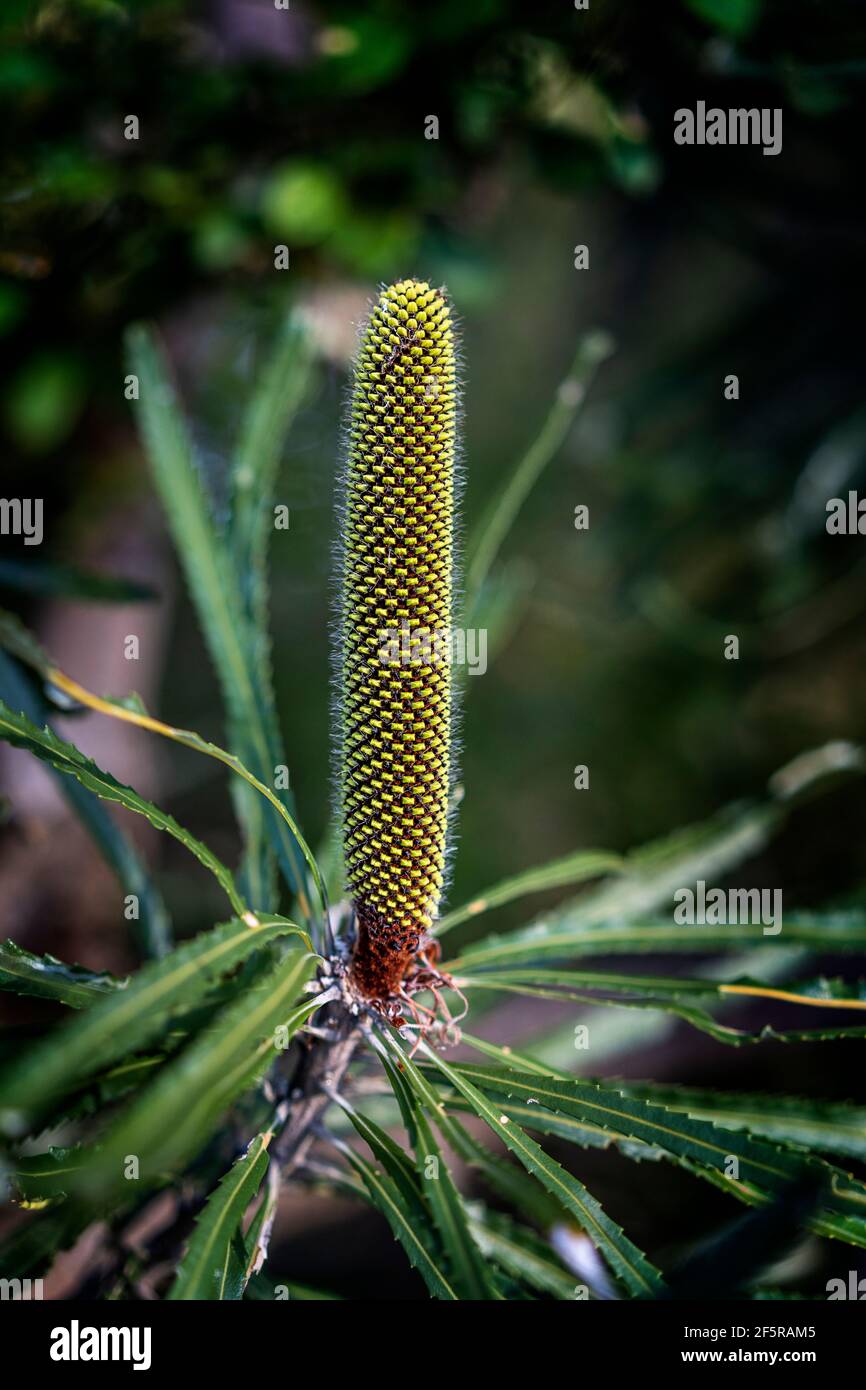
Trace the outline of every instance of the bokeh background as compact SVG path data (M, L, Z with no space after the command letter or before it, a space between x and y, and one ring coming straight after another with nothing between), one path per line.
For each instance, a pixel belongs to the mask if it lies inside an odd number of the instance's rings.
M334 504L350 353L376 283L413 274L447 286L462 326L466 533L470 532L543 423L583 334L603 327L616 343L566 441L534 489L500 557L510 606L488 673L468 683L452 905L502 877L584 845L624 850L760 791L787 758L830 739L866 737L866 569L862 538L826 535L826 499L866 485L862 175L866 16L861 4L812 0L591 0L590 8L502 0L274 6L271 0L6 0L0 20L0 328L3 495L44 497L46 534L40 550L3 537L0 602L25 616L63 667L93 689L121 695L134 688L167 720L222 739L218 693L170 549L124 397L124 329L143 317L158 323L193 423L203 468L218 509L242 405L279 324L295 308L312 328L320 361L285 451L277 499L291 507L291 528L273 542L273 626L277 692L297 799L308 839L324 837L330 813L329 655ZM111 879L41 772L7 751L1 761L8 798L0 848L0 929L31 948L121 971L137 960ZM858 1054L845 1043L797 1053L797 1075L781 1046L734 1053L682 1029L613 1050L611 1066L627 1075L864 1099ZM866 793L855 783L801 813L741 882L783 888L787 906L862 900ZM198 762L93 717L66 721L65 732L231 859L237 840L225 783ZM289 1276L363 1294L373 1268L385 1297L415 1297L418 1289L374 1217L349 1234L325 1203L311 1216L295 1198L285 1211L280 1257ZM672 1170L647 1176L609 1154L588 1154L579 1171L651 1254L731 1213ZM783 107L783 151L674 145L673 111L701 100L723 107ZM144 835L182 934L218 917L223 907L178 847ZM69 570L132 578L157 596L134 604L106 602ZM538 1003L497 1026L523 1038L551 1020ZM3 1005L16 1030L46 1016L46 1006ZM501 911L496 926L522 922L544 900ZM125 634L141 637L140 662L123 660ZM740 636L740 661L723 660L723 637ZM590 790L573 790L574 765L590 766ZM290 247L290 270L274 270L274 245ZM724 376L738 374L740 400L724 399ZM589 531L572 526L577 504L590 506ZM575 245L589 246L589 270L574 269ZM123 138L127 115L139 117L139 139ZM438 140L424 138L428 116L438 117Z

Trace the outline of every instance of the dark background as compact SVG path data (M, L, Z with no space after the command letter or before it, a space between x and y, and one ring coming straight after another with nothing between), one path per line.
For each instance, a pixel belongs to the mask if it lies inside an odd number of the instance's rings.
M503 876L583 845L624 850L764 788L769 773L805 747L866 734L863 539L825 534L825 501L866 483L862 197L866 15L862 5L801 0L687 0L665 3L517 4L499 0L274 7L270 0L7 3L0 19L0 126L5 147L0 195L0 417L4 496L44 496L47 538L40 552L3 537L4 603L21 611L68 672L96 690L120 694L135 687L164 718L221 740L219 697L166 537L123 396L123 330L142 316L158 322L180 381L218 509L241 406L275 329L292 305L313 322L322 360L285 452L278 499L291 507L291 531L274 539L273 639L278 697L298 807L313 844L326 833L330 803L329 642L335 475L355 328L377 283L413 274L447 286L462 326L466 532L539 429L582 333L601 325L617 341L576 427L532 494L502 556L517 594L508 640L470 690L463 722L463 784L452 905ZM3 930L31 948L120 970L135 963L112 883L37 772L4 753L9 802L0 855ZM682 1030L613 1051L608 1069L709 1084L864 1098L858 1052L840 1043L788 1055L780 1046L735 1053ZM741 881L784 889L786 908L861 898L866 799L856 784L804 811ZM91 717L65 730L231 860L237 839L225 785L197 761ZM579 1157L580 1173L651 1254L730 1215L728 1203L668 1168L654 1173L606 1154ZM380 1247L384 1293L407 1297L414 1287L373 1217L363 1244L342 1225L332 1242L306 1216L287 1213L286 1274L360 1293ZM699 100L724 107L783 107L783 150L675 146L672 113ZM37 569L50 561L125 575L154 585L159 602L129 607L52 599ZM176 846L145 838L183 933L216 919L222 904ZM511 1023L525 1035L551 1021L539 1003ZM139 633L143 655L131 676L121 639ZM540 902L501 911L496 928L524 921ZM45 1014L24 1003L4 1010L19 1027ZM590 765L591 791L573 790L574 764ZM274 244L290 245L291 270L273 270ZM722 659L726 633L740 635L740 661ZM574 532L576 504L590 505L590 531ZM590 270L573 269L575 244L590 246ZM122 138L125 115L139 116L139 141ZM740 400L723 399L727 374L739 375ZM439 116L439 140L424 140L427 115Z

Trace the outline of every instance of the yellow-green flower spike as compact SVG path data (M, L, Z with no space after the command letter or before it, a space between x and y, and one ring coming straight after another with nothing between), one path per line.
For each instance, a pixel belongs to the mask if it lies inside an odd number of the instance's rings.
M419 955L427 950L426 933L434 920L443 884L451 771L452 684L450 662L440 658L452 628L455 486L456 369L453 326L445 294L423 282L406 279L382 291L365 327L356 364L349 431L343 537L340 631L341 751L340 788L347 881L355 913L356 939L349 975L355 990L378 1006L396 1012L394 998Z

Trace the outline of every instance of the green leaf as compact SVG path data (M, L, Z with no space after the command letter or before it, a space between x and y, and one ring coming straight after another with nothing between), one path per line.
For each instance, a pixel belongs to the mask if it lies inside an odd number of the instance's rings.
M582 1228L630 1293L639 1298L659 1292L665 1287L661 1274L605 1213L597 1201L580 1182L557 1163L518 1126L504 1119L501 1112L463 1074L464 1068L453 1068L424 1043L423 1052L453 1085L472 1105L475 1111L527 1169L546 1187L579 1222Z
M176 1010L202 998L210 986L253 952L286 934L304 935L298 926L278 917L254 928L241 921L232 920L182 945L164 960L146 965L130 981L125 989L111 994L37 1043L25 1056L0 1075L0 1132L14 1136L27 1131L52 1100L67 1090L81 1085L88 1076L142 1047L162 1033L167 1021Z
M574 1114L547 1110L532 1096L525 1104L517 1103L512 1097L502 1103L504 1113L531 1128L584 1146L606 1147L613 1142L621 1152L633 1160L657 1160L662 1157L672 1158L682 1167L702 1180L708 1181L736 1200L751 1206L767 1205L774 1199L773 1194L742 1178L733 1178L722 1168L692 1160L683 1154L673 1155L659 1146L651 1145L640 1139L629 1139L609 1125L604 1128L574 1118ZM817 1234L840 1239L861 1246L866 1245L866 1220L860 1217L823 1209L809 1219L809 1228ZM856 1211L862 1206L866 1190L861 1182L851 1187L851 1176L830 1165L825 1165L821 1173L830 1184L838 1207ZM464 1041L503 1061L507 1067L532 1065L534 1077L540 1074L571 1082L571 1078L507 1048L500 1048L464 1034ZM628 1095L637 1083L617 1083L616 1089L623 1095ZM466 1103L452 1097L444 1099L448 1107L464 1108Z
M839 776L863 772L864 760L860 748L835 742L800 755L771 778L772 798L758 805L734 806L707 821L673 834L627 855L624 872L614 881L571 901L526 928L503 937L490 936L442 968L449 971L528 960L566 959L577 954L648 951L717 951L746 942L779 945L804 944L856 950L866 944L866 922L861 912L852 918L838 913L828 920L801 914L785 918L782 933L764 937L761 925L689 926L673 922L673 893L700 878L710 883L761 850L787 817L791 808L835 785ZM670 902L671 919L647 922L645 918Z
M531 1101L523 1104L509 1100L503 1108L505 1113L524 1127L560 1137L585 1148L609 1148L613 1143L635 1158L661 1158L661 1151L652 1149L640 1140L631 1145L604 1127L577 1120L570 1115L549 1112ZM569 1074L546 1065L527 1055L508 1046L500 1047L462 1031L461 1040L477 1051L488 1055L510 1068L514 1068L533 1075L554 1076L567 1080L571 1079ZM467 1104L461 1097L452 1095L446 1102L448 1108L465 1109Z
M162 359L150 334L141 326L131 329L128 340L131 365L140 382L138 412L152 470L223 693L232 733L241 737L239 756L258 780L271 788L276 766L285 763L276 739L276 722L254 653L258 647L224 542L216 531L194 458L186 426ZM265 814L273 846L290 887L296 892L305 915L309 916L303 861L285 819L271 805ZM288 790L281 790L276 798L294 821L293 798ZM245 531L252 534L252 521Z
M810 1154L776 1145L741 1130L721 1129L714 1124L628 1095L616 1088L583 1080L523 1074L517 1071L468 1065L454 1070L492 1096L508 1101L515 1098L595 1124L628 1139L639 1139L677 1160L725 1173L731 1156L738 1161L738 1182L751 1183L765 1192L780 1193L793 1181L809 1173L826 1187L826 1208L844 1215L862 1215L866 1207L866 1185L843 1171Z
M476 976L453 976L455 985L465 991L479 988L555 1000L560 999L592 1004L658 1009L674 1014L723 1042L736 1045L767 1040L794 1041L806 1037L816 1040L866 1035L866 1026L853 1023L785 1033L766 1025L755 1033L718 1023L709 1013L691 1003L685 1008L680 1001L711 997L723 1003L740 1002L748 997L823 1009L842 1009L859 1015L866 1007L866 983L821 978L782 987L747 979L731 981L649 976L596 971L560 970L529 966L523 969L491 970ZM604 991L604 998L592 991Z
M122 701L107 700L93 694L55 667L47 665L44 655L29 641L23 640L20 629L10 629L4 615L0 614L0 641L20 659L33 665L58 693L101 713L148 730L219 761L240 777L268 801L306 862L321 899L323 911L327 913L327 897L323 881L314 857L285 804L268 785L255 776L237 757L191 731L176 728L147 714L136 697L128 697Z
M474 1300L492 1300L498 1297L481 1252L470 1230L462 1200L424 1113L419 1108L416 1119L418 1131L416 1150L418 1171L449 1265L453 1284L460 1298ZM432 1176L427 1171L431 1159L436 1165Z
M656 953L714 953L745 945L781 948L803 946L828 953L847 952L861 953L866 947L866 914L858 910L832 912L786 914L781 934L764 937L760 924L680 925L671 918L631 922L613 919L606 923L587 923L581 907L567 907L525 929L502 936L489 936L443 966L450 974L487 967L589 955Z
M490 504L469 542L465 592L466 626L475 626L476 608L485 582L504 542L525 501L544 469L565 441L577 412L584 402L597 370L613 351L613 343L607 333L596 329L581 340L568 375L560 386L553 404L539 433Z
M11 1161L8 1173L11 1183L21 1197L30 1201L37 1201L65 1196L74 1182L74 1175L79 1172L85 1160L86 1151L77 1145L69 1148L51 1146L45 1153L17 1157Z
M486 890L461 908L445 915L436 925L436 934L441 935L468 919L523 896L565 886L571 886L595 877L621 871L625 863L622 857L608 852L591 850L573 853L507 879Z
M441 1267L420 1239L393 1181L385 1179L379 1171L341 1141L334 1141L349 1163L361 1179L371 1202L387 1221L396 1239L400 1242L411 1264L421 1275L430 1294L439 1299L457 1301L458 1296Z
M470 1228L484 1256L500 1265L504 1270L522 1282L559 1300L573 1300L575 1296L575 1277L564 1268L544 1241L528 1228L500 1214L485 1210L482 1217L474 1215L470 1218Z
M866 1161L866 1108L849 1103L797 1096L722 1092L647 1082L617 1081L617 1088L623 1095L638 1098L712 1122L724 1128L741 1129L775 1140L813 1150L837 1154Z
M162 957L171 947L171 923L165 904L138 852L97 796L74 779L52 768L52 772L66 800L78 816L127 894L133 894L138 900L138 915L131 926L142 953L147 957ZM0 650L0 699L10 708L22 711L35 725L41 727L50 722L52 710L47 701L33 689L32 684L5 651ZM12 616L0 614L0 642L5 624Z
M231 516L227 540L248 623L245 639L275 764L283 762L272 680L266 556L274 530L272 507L281 451L293 417L308 387L313 359L308 336L300 330L297 320L290 318L285 324L274 349L256 385L244 415L232 470ZM239 820L245 828L246 846L243 876L253 901L276 906L272 869L273 857L265 807L244 786L232 785ZM247 741L246 729L231 722L229 742L242 749Z
M10 940L0 943L0 989L22 995L54 999L74 1008L85 1008L106 994L125 987L125 981L118 980L106 973L92 972L77 964L67 964L48 954L38 956L26 950Z
M83 786L104 800L114 802L145 817L156 829L165 831L182 844L214 875L238 914L242 915L247 908L238 891L231 873L207 847L182 827L168 814L127 786L120 783L109 773L104 771L72 745L62 740L47 727L41 730L23 714L15 714L0 700L0 738L16 747L25 749L61 773L71 775Z
M493 1154L447 1111L445 1105L428 1077L399 1046L394 1039L387 1038L399 1070L389 1064L386 1070L393 1086L395 1076L409 1084L455 1154L479 1172L490 1188L512 1205L544 1226L551 1224L562 1216L563 1211L559 1203L532 1178L515 1165ZM384 1046L374 1039L374 1046L384 1061ZM413 1106L412 1123L416 1112Z
M668 1154L723 1170L729 1157L737 1157L742 1178L774 1191L805 1172L803 1157L729 1131L719 1131L713 1124L678 1113L670 1114L662 1107L627 1097L615 1088L580 1079L527 1074L514 1070L463 1064L457 1070L486 1093L501 1100L527 1103L568 1115L627 1139L637 1139Z
M266 558L273 531L272 504L282 449L293 419L310 383L313 358L310 339L296 318L290 317L284 324L268 362L261 373L244 414L232 472L232 501L229 534L235 572L240 577L244 601L259 641L265 636L268 628ZM270 665L266 659L263 669L269 673Z
M237 1300L242 1298L246 1283L246 1263L237 1258L236 1241L241 1232L244 1214L260 1187L269 1163L267 1150L272 1134L268 1132L257 1135L212 1193L200 1217L167 1297L171 1300Z
M855 1024L832 1025L828 1024L815 1028L780 1031L767 1023L755 1031L737 1028L717 1020L709 1012L694 1005L678 1004L667 999L648 996L644 998L623 994L615 998L605 998L595 994L574 992L569 994L526 985L503 985L502 990L534 997L566 999L598 1007L630 1010L655 1011L678 1018L721 1043L732 1046L755 1045L769 1041L787 1043L828 1041L866 1037L866 1027Z
M615 1147L635 1160L655 1161L663 1157L660 1150L655 1150L640 1141L630 1142L597 1126L586 1124L566 1115L547 1111L538 1106L528 1104L524 1105L509 1101L502 1104L503 1114L523 1127L532 1131L560 1138L581 1148L603 1150ZM459 1097L449 1098L445 1102L449 1110L467 1111L472 1109Z
M359 1113L342 1098L339 1102L359 1135L367 1144L374 1156L383 1166L407 1212L425 1230L430 1225L421 1191L419 1180L410 1157L389 1134L368 1117Z
M110 1126L75 1185L87 1200L106 1200L130 1187L124 1171L127 1155L138 1158L138 1183L146 1190L178 1172L210 1138L225 1111L268 1070L278 1055L278 1046L287 1043L321 1003L316 997L296 1002L311 974L315 957L302 950L290 949L277 965L215 1016L213 1023L163 1066L152 1083L136 1095Z

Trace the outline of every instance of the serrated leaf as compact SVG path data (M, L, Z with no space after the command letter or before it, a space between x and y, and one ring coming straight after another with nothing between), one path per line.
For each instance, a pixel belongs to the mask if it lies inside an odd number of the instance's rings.
M866 1215L866 1185L822 1159L802 1151L789 1149L742 1131L721 1128L712 1123L627 1095L614 1087L580 1079L524 1074L510 1069L462 1065L454 1070L491 1095L509 1101L516 1098L596 1124L629 1140L640 1140L673 1158L725 1173L732 1157L737 1162L737 1182L751 1183L767 1193L782 1193L792 1181L810 1175L825 1188L824 1206L842 1215Z
M171 1300L237 1300L243 1297L246 1281L246 1264L237 1260L235 1244L245 1212L261 1186L269 1163L267 1149L273 1133L267 1132L256 1136L242 1157L238 1159L211 1195L198 1221L167 1298Z
M822 948L861 949L866 943L866 920L863 913L815 919L806 914L786 916L782 933L766 938L760 925L734 924L720 927L679 925L672 920L645 921L684 886L702 879L709 883L758 852L781 826L794 806L832 787L840 774L861 774L865 766L862 751L856 746L835 742L801 755L771 778L772 798L760 804L730 807L710 820L669 835L626 856L624 872L614 881L569 902L518 932L477 942L444 968L450 971L519 962L569 958L579 954L652 951L718 951L743 943L787 945L806 944ZM829 926L829 940L821 934Z
M144 957L162 957L171 947L171 923L164 901L138 851L97 796L74 779L52 768L52 772L67 802L79 818L123 888L125 894L136 896L139 914L130 925ZM38 728L50 722L51 708L5 651L0 650L0 698L10 709L21 710ZM0 615L0 630L5 616Z
M443 1137L455 1153L480 1174L490 1188L515 1207L534 1219L542 1226L550 1224L562 1216L562 1208L550 1194L518 1166L493 1154L446 1110L446 1106L429 1078L390 1036L387 1041L392 1050L398 1075L404 1077L435 1122ZM376 1048L382 1056L382 1044Z
M766 1025L754 1032L730 1027L719 1022L699 1004L700 997L713 998L724 1004L755 998L823 1009L841 1009L855 1013L866 1011L866 987L862 981L829 980L823 977L781 987L746 978L730 981L651 976L595 971L561 970L530 966L507 970L494 968L479 974L452 977L462 991L480 989L591 1004L656 1009L672 1013L720 1041L734 1045L772 1039L777 1041L822 1040L866 1035L866 1027L855 1023L787 1033Z
M454 927L487 911L527 895L565 886L572 886L590 879L619 872L624 868L625 861L621 856L603 851L590 850L573 853L509 878L482 892L461 908L447 914L436 924L435 931L439 937Z
M145 817L156 829L167 832L193 854L216 878L237 914L242 915L246 908L229 869L202 843L177 823L174 818L99 767L72 745L62 740L47 727L41 730L23 714L16 714L0 701L0 738L16 747L25 749L60 772L74 777L81 785L104 800L114 802Z
M173 1012L203 997L211 985L257 949L286 934L304 935L296 925L278 917L253 928L242 921L232 920L187 942L161 961L148 964L132 978L125 989L107 996L42 1040L0 1076L0 1131L14 1136L27 1131L52 1100L68 1089L80 1087L86 1078L160 1035Z
M735 1129L744 1128L753 1133L805 1148L866 1160L866 1108L854 1104L799 1096L723 1092L648 1082L617 1081L617 1087L623 1094L640 1098L714 1122L718 1126Z
M287 1043L321 1003L316 997L296 1002L313 969L315 957L302 950L290 949L279 963L239 997L215 1016L214 1021L177 1056L168 1060L151 1083L114 1120L76 1182L76 1190L90 1200L104 1200L126 1188L124 1166L128 1155L138 1159L138 1182L145 1190L180 1170L210 1137L225 1111L267 1071L277 1057L277 1043Z
M578 1221L595 1246L607 1261L615 1275L632 1295L642 1297L661 1291L665 1286L661 1274L608 1216L597 1201L580 1182L558 1164L517 1125L503 1120L501 1112L463 1074L463 1069L453 1068L425 1044L421 1044L425 1054L472 1105L476 1112L519 1160L562 1204Z
M462 1199L423 1111L419 1107L416 1118L418 1133L416 1156L419 1175L448 1261L454 1287L462 1299L487 1301L498 1297L481 1253L470 1229ZM427 1173L431 1158L437 1166L433 1175Z
M863 952L866 947L866 914L858 910L824 913L786 914L782 932L776 936L764 936L762 926L739 922L722 926L678 925L670 918L631 922L612 918L608 923L586 923L581 908L564 909L525 928L505 935L488 937L442 967L450 973L592 955L655 953L713 953L748 945L784 949L799 945L826 952Z
M417 1175L410 1156L401 1148L391 1136L367 1116L360 1113L343 1100L341 1104L358 1134L367 1144L374 1156L384 1167L407 1211L426 1226L428 1221Z
M56 667L49 667L47 675L55 689L91 709L157 734L216 760L228 768L263 797L275 811L306 863L321 899L323 910L327 911L327 896L317 863L290 812L272 789L258 778L234 755L217 745L204 739L193 731L177 728L148 715L138 700L130 697L122 701L112 701L95 695L67 676Z
M40 956L30 952L8 939L0 944L0 990L8 991L16 994L53 999L77 1009L87 1007L107 994L125 987L126 981L116 979L106 972L92 972L77 964L67 964L48 954Z
M402 1201L396 1194L396 1189L391 1181L387 1180L370 1164L346 1145L337 1144L350 1164L358 1174L372 1203L386 1219L395 1237L401 1244L412 1266L421 1275L430 1294L435 1298L458 1302L458 1296L441 1267L432 1257L418 1237Z
M30 1200L57 1198L67 1193L84 1161L85 1150L78 1145L70 1147L51 1146L46 1152L35 1155L19 1156L10 1160L8 1171L9 1180L20 1197Z
M271 787L276 766L285 763L279 745L275 716L254 657L257 644L224 541L216 530L193 457L186 425L159 352L149 332L140 326L129 331L128 342L131 365L140 382L138 411L149 460L226 704L232 734L240 738L239 756L259 782ZM270 805L265 814L271 841L283 871L306 916L309 912L303 859L284 818ZM276 797L292 820L296 820L291 792L285 788Z

